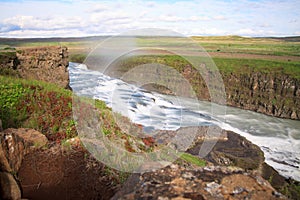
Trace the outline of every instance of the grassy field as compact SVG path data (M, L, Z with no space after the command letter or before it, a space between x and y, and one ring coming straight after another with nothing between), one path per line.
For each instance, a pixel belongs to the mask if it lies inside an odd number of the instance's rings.
M282 72L290 76L300 79L300 37L272 38L252 38L236 36L195 36L190 38L160 37L136 37L135 42L137 47L145 47L151 49L149 53L158 59L164 58L163 64L175 65L179 58L175 55L171 55L166 51L160 51L163 49L173 50L183 54L187 53L191 56L196 55L201 48L195 48L195 44L201 46L211 57L221 72L228 73L241 72L246 69L257 71L272 72ZM109 37L88 37L86 38L65 38L19 39L8 39L0 38L0 52L4 50L15 48L17 49L38 46L60 45L67 46L69 50L69 60L73 62L83 62L88 54L99 44ZM139 62L143 63L148 62L152 62L156 59L148 56L142 56L145 60L141 62L141 58L131 62ZM119 44L114 44L117 49ZM156 50L158 45L160 50Z
M278 72L286 74L295 78L300 79L300 37L280 38L251 38L236 36L218 36L206 37L196 36L188 39L184 38L164 37L140 37L136 38L136 45L155 49L158 45L161 49L165 48L179 52L184 50L183 55L187 51L189 54L198 53L199 48L194 48L196 44L202 46L212 58L216 65L222 73L247 73L252 70L257 71L271 72L273 73ZM100 43L104 41L108 37L90 37L88 38L63 38L41 39L0 39L1 49L14 47L19 48L25 48L37 46L60 45L68 46L69 52L69 60L75 62L83 62L88 54ZM169 54L168 52L151 50L150 53L155 57L143 56L134 61L130 58L129 65L134 64L152 62L159 60L159 63L171 65L186 64L178 56Z
M249 54L283 56L300 56L300 37L282 38L252 38L236 36L195 36L190 38L191 42L195 42L204 48L208 53L215 52L222 53ZM24 39L8 39L0 38L0 49L11 47L24 48L38 46L61 45L67 46L69 49L71 54L86 54L98 44L109 37L89 37L87 38L58 38ZM175 49L188 48L190 45L185 38L163 37L136 37L136 46L153 47L158 45L161 47L170 47Z

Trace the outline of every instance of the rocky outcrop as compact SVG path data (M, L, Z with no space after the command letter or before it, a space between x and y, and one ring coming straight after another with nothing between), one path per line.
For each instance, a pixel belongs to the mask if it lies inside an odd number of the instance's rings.
M21 199L21 191L17 181L16 176L21 166L23 158L27 153L31 152L35 149L46 145L48 141L46 137L39 132L32 129L26 129L22 128L20 129L7 129L0 133L0 185L1 191L0 195L1 199L14 200Z
M0 52L0 66L1 70L3 68L16 69L16 68L19 63L18 59L16 55L16 52L14 51L3 51L5 52Z
M277 192L264 178L272 177L280 190L282 186L286 187L284 178L279 176L277 172L270 170L264 162L264 157L262 152L258 147L237 134L229 131L223 131L218 135L208 136L208 141L217 141L212 150L204 159L208 162L205 167L194 164L185 160L179 159L169 166L161 169L140 174L132 174L124 184L122 190L118 181L125 175L106 167L101 163L92 158L90 154L83 149L78 138L71 139L68 143L68 151L58 145L54 145L49 148L44 148L37 151L32 151L38 147L45 145L47 141L32 129L7 129L2 133L2 143L0 152L2 169L0 173L2 182L10 180L7 184L11 185L9 193L12 200L12 195L20 196L18 190L10 190L20 183L22 190L22 197L32 199L109 199L114 195L113 199L222 199L287 199L283 195ZM186 147L185 142L193 142L192 147L187 150L191 154L198 155L199 149L207 135L208 127L189 127L180 129L178 134L183 136L190 135L186 133L194 132L191 138L187 138L187 141L183 141L184 137L174 138L174 131L165 131L165 137L159 131L155 139L160 139L160 143L169 143L171 138L179 146ZM17 171L18 179L13 178L16 173L8 172L13 168ZM119 178L113 178L114 173ZM212 132L221 130L216 128ZM3 191L9 187L2 187ZM18 160L13 162L9 159ZM26 156L17 156L26 154ZM22 159L22 165L19 164Z
M219 199L255 199L259 200L270 199L287 199L279 193L275 191L269 183L258 175L254 173L247 173L237 168L213 167L206 167L195 170L188 170L178 165L174 164L170 166L154 172L149 172L142 174L135 174L130 177L124 185L124 186L112 199L117 200L121 199L125 200L144 199L159 199L174 200L179 199L184 200Z
M263 165L264 161L264 155L261 149L257 146L253 144L245 138L236 133L230 131L226 131L227 140L217 140L210 152L203 158L215 165L222 166L235 166L247 170L257 170ZM187 151L193 155L198 155L201 147L204 141L198 140L194 146Z
M43 47L25 48L19 49L15 51L5 52L0 52L0 71L4 74L10 74L13 72L17 74L17 76L22 78L40 80L56 84L64 88L67 88L69 84L69 76L67 68L68 66L68 52L66 47L56 46L50 46L48 47Z
M67 70L68 64L68 53L66 47L57 46L51 47L43 47L23 49L17 51L17 57L19 61L19 65L17 66L17 70L22 78L40 80L56 84L62 87L67 88L69 83L69 75Z
M300 81L297 79L284 74L285 73L269 73L250 71L250 74L241 74L237 75L233 74L223 74L224 82L226 89L227 97L227 101L230 106L238 107L278 117L294 119L300 119Z
M48 141L46 137L38 131L31 129L27 129L23 128L17 129L9 128L0 133L1 141L0 149L1 165L1 170L4 171L16 173L19 169L21 165L23 157L32 150L46 145Z
M157 170L139 174L134 174L123 184L123 188L111 199L122 199L126 200L143 199L191 199L193 200L206 199L288 199L271 186L269 182L262 178L267 172L272 173L272 177L279 177L277 184L281 184L281 188L287 184L285 179L268 168L264 161L263 152L255 145L248 141L243 137L231 131L222 131L222 134L218 136L221 140L215 137L210 137L209 141L217 140L213 148L204 158L208 164L204 167L195 166L178 161L167 167ZM187 152L197 156L204 141L203 133L207 132L207 127L193 128L183 128L180 130L183 134L187 131L196 130L195 138L195 142ZM170 136L173 137L171 130Z

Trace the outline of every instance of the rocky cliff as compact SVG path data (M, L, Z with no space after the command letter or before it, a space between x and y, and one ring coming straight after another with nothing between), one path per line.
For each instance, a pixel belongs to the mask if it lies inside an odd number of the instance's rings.
M226 95L226 101L227 105L258 112L273 116L300 120L300 79L295 76L286 73L285 66L281 63L274 67L267 66L268 62L265 63L266 66L258 67L253 64L249 66L246 61L235 67L229 65L219 69L224 84ZM140 56L121 61L114 63L111 71L107 70L108 75L119 78L125 73L130 71L131 76L135 75L132 69L138 66L150 63L157 63L174 67L177 72L165 71L162 70L160 74L151 68L148 72L143 68L143 72L137 72L136 77L148 80L152 77L163 77L159 79L155 79L158 85L146 85L144 88L167 94L171 94L175 87L175 91L185 83L178 79L178 72L187 80L200 100L210 100L210 92L214 91L208 91L207 83L204 82L203 75L208 80L214 80L214 75L213 71L208 71L205 75L201 74L186 61L179 57L171 56ZM211 90L220 88L216 83L210 82ZM162 86L172 86L168 88Z
M56 46L51 46L47 47L42 47L26 48L18 49L17 51L3 52L0 55L0 68L3 73L4 70L9 71L14 71L19 77L27 79L35 79L57 84L58 85L65 88L68 87L69 81L69 77L67 69L68 65L68 52L66 47Z
M294 78L282 72L256 71L248 67L241 66L240 73L229 73L222 71L221 72L225 88L227 105L237 107L248 110L250 110L277 117L293 119L300 119L300 83L299 79ZM188 74L183 74L192 84L199 99L204 100L210 100L209 92L205 83L201 77L193 69L188 76Z
M231 74L223 74L224 82L226 89L227 97L227 101L229 105L259 112L278 117L296 119L300 119L300 81L296 79L282 73L276 73L258 72L250 71L250 74L241 74L237 75Z

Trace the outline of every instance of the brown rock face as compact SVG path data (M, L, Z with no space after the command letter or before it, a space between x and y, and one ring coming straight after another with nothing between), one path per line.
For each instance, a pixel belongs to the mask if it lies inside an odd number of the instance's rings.
M296 119L300 119L300 100L300 82L296 78L292 78L287 75L283 73L277 73L255 72L248 69L249 73L247 74L240 74L236 75L232 74L224 74L223 76L226 89L228 105L258 112L278 117Z
M16 68L19 63L18 59L16 55L16 52L12 51L7 51L9 52L0 52L0 68L16 69Z
M0 161L2 165L1 168L3 171L16 173L19 169L21 165L23 157L25 153L25 147L24 140L18 136L17 135L14 131L14 130L18 130L16 129L8 129L1 133L1 145L2 153L5 154L0 156L5 159Z
M300 119L300 83L299 79L293 78L283 72L273 72L255 71L249 67L241 66L240 72L232 73L221 72L226 92L226 99L227 105L244 109L258 112L277 117L295 119ZM207 86L204 81L203 77L200 77L196 70L192 69L188 74L183 73L184 77L192 84L198 98L202 100L211 100ZM190 68L187 66L182 69L185 71Z
M21 192L19 187L17 183L12 174L5 172L0 172L0 186L1 184L0 193L2 198L0 199L7 200L17 200L21 199Z
M17 174L21 166L24 157L27 153L32 152L35 148L43 146L47 144L47 138L39 132L32 129L26 129L22 128L20 129L7 129L0 133L0 194L0 199L15 200L21 199L21 192L19 187L13 175L13 174Z
M41 147L47 144L47 139L44 135L37 131L32 129L24 129L26 128L15 129L9 128L11 129L7 129L0 133L0 139L1 143L0 148L0 154L1 162L0 160L1 167L0 169L3 171L17 173L21 165L24 156L32 150L37 147Z
M67 69L68 65L68 56L67 47L55 46L49 47L39 47L22 49L17 51L17 57L19 61L19 65L17 67L18 72L22 78L40 80L56 84L64 88L68 87L69 81L69 77Z

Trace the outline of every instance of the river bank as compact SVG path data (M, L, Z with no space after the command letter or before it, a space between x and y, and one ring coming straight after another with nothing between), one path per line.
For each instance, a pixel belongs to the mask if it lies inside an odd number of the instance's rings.
M121 188L128 175L106 167L94 159L76 137L76 124L72 119L72 96L71 92L41 81L25 80L5 77L1 77L1 109L2 118L5 129L1 134L1 153L1 175L5 175L11 181L15 180L13 188L21 187L20 191L14 194L21 195L25 198L44 197L52 191L51 195L63 199L80 198L84 195L91 194L91 198L110 199L117 191L124 192ZM278 199L286 198L276 191L283 193L291 198L297 199L299 183L283 178L269 166L263 173L264 159L261 150L244 138L235 133L228 132L229 138L218 144L208 157L204 159L206 166L202 166L203 160L196 156L179 158L176 163L162 170L138 175L140 182L136 181L131 182L137 184L124 191L135 191L134 195L126 192L128 198L143 197L139 187L144 188L145 194L153 193L153 188L160 188L156 191L165 191L165 197L174 198L181 198L198 199L202 197L213 198L223 196L223 198L230 197L234 198L245 197L254 198L258 195L262 196L267 195L271 198ZM157 148L155 138L140 139L129 136L116 126L112 116L111 109L107 108L104 103L99 101L97 107L104 124L106 137L113 141L118 140L122 147L129 152L142 151L152 151ZM20 138L18 131L23 131L18 129L12 130L8 126L18 128L23 127L36 129L40 131L39 135L46 135L48 141L46 145L39 146L35 140L29 136L31 140ZM284 185L276 190L260 177L264 174L275 187ZM1 185L7 185L7 179L1 177ZM254 188L247 185L241 185L241 180L255 186ZM137 130L142 131L141 126L137 124L132 124ZM195 183L200 183L198 188L188 189ZM195 148L201 144L201 140L195 142ZM223 152L219 151L224 145L228 148ZM245 150L254 153L246 157ZM189 155L195 154L191 147ZM87 183L92 187L84 187ZM124 122L130 124L128 119ZM228 180L234 184L229 185ZM235 153L238 148L240 153ZM202 163L200 166L194 163ZM90 188L94 188L92 194ZM12 192L9 187L8 193ZM186 194L181 191L187 190Z

